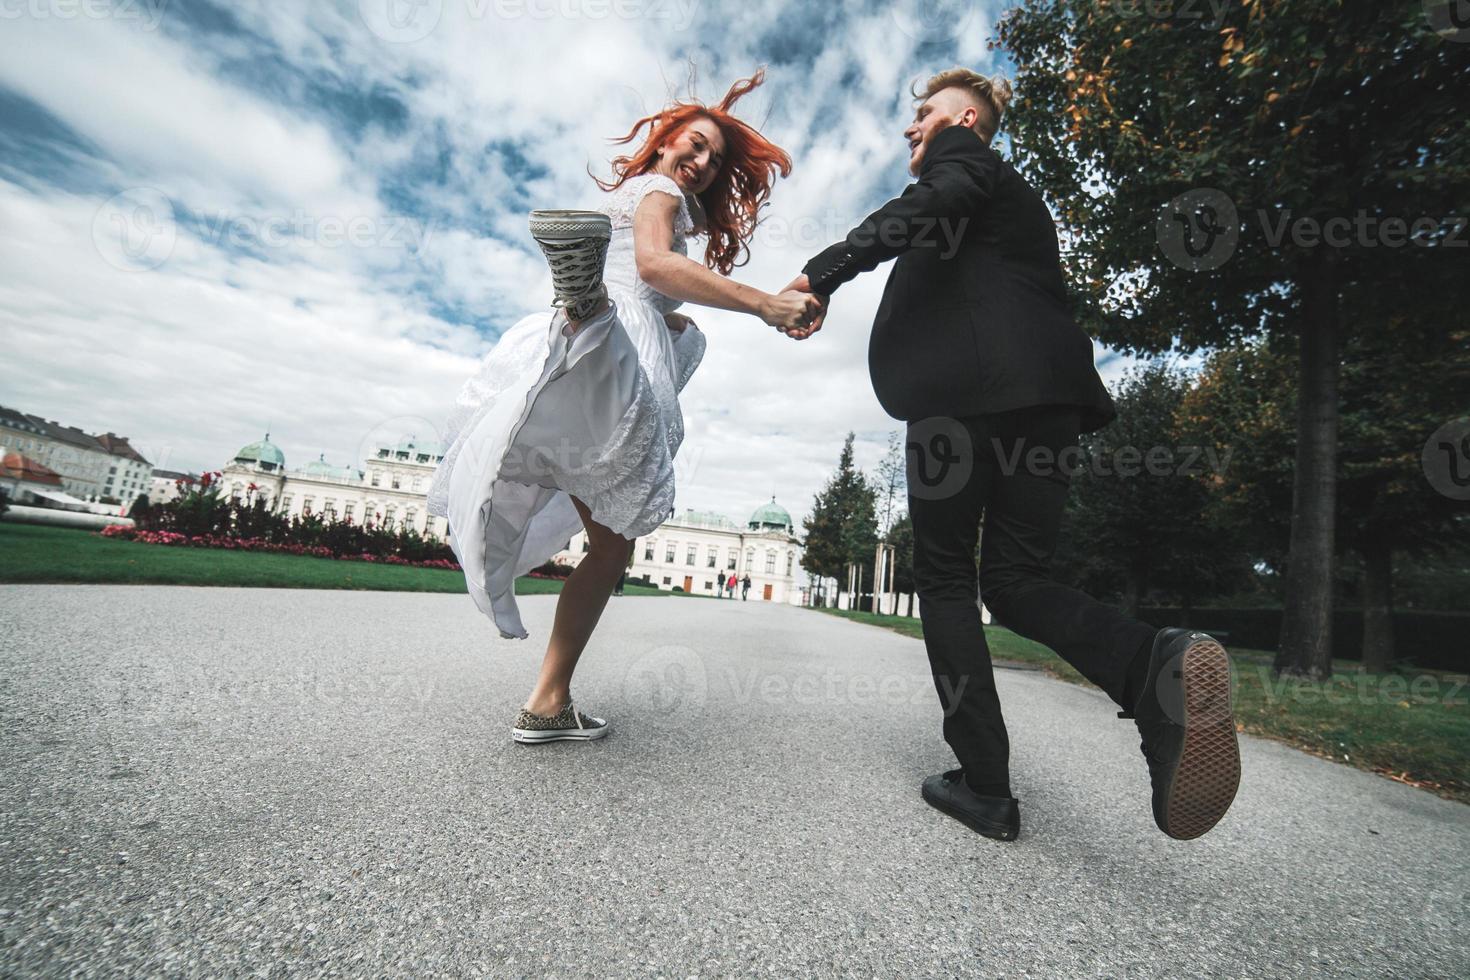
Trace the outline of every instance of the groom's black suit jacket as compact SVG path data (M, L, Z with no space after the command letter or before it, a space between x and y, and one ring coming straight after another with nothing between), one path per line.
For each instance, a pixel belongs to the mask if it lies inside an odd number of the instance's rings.
M816 293L828 295L858 274L896 257L871 333L868 360L875 392L883 408L896 419L913 421L935 416L961 417L1045 405L1071 405L1082 409L1082 431L1091 431L1111 421L1116 410L1094 366L1092 342L1069 314L1055 225L1041 197L971 129L955 126L937 133L928 144L917 181L850 232L846 239L817 254L803 269Z

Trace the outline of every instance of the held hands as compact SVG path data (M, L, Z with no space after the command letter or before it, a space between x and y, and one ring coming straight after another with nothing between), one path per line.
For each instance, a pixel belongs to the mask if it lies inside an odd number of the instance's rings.
M824 310L823 303L810 292L803 292L789 287L778 294L766 296L760 316L768 324L789 335L807 330L812 322L819 320Z
M804 274L800 274L786 287L783 296L794 291L817 301L817 313L805 323L791 328L777 327L795 340L804 340L822 328L831 298L813 293L809 278Z

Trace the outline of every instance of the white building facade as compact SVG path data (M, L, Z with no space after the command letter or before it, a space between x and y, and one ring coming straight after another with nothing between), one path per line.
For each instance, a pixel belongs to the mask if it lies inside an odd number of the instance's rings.
M333 466L322 457L296 470L288 470L284 454L266 433L264 440L243 447L220 471L225 493L240 501L257 494L272 511L295 517L313 514L414 530L446 540L448 527L445 519L427 514L427 492L434 471L444 452L439 444L409 437L391 445L379 445L361 469Z
M76 428L0 406L0 454L14 451L60 475L63 489L69 495L88 501L103 499L118 501L124 514L135 498L149 489L152 466L125 438L110 432L102 436L94 436Z
M720 583L733 573L737 579L736 598L746 595L749 601L768 601L802 606L807 600L807 588L802 584L801 545L795 534L791 515L773 500L757 509L743 527L720 515L689 510L667 521L652 533L636 540L628 581L643 580L654 587L703 595L716 595ZM587 549L586 532L577 532L566 549L552 558L563 564L577 564ZM747 576L751 583L747 594L742 587Z

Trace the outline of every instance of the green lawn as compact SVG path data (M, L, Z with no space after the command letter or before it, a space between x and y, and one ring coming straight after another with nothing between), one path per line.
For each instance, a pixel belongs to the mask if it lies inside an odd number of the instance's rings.
M465 593L463 574L452 571L267 553L154 545L104 538L100 534L83 530L0 522L0 583L100 583L371 590ZM516 590L519 595L560 593L561 581L523 577L517 580ZM629 584L625 591L631 595L672 595L659 589Z
M1460 676L1429 672L1365 674L1351 661L1337 661L1330 684L1272 678L1269 651L1231 650L1236 682L1236 715L1240 730L1283 741L1310 752L1420 786L1464 802L1470 802L1470 685ZM994 625L985 631L994 660L1035 666L1060 679L1084 685L1089 682L1047 648ZM867 613L823 609L825 613L881 627L922 639L920 620L878 616Z

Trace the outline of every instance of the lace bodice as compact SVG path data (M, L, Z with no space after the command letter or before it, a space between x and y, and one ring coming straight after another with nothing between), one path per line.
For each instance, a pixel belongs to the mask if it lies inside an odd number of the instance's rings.
M631 178L609 194L600 209L610 217L612 224L612 236L607 257L604 278L610 289L627 290L665 314L677 309L682 303L656 291L638 277L634 253L633 216L646 194L656 191L667 193L679 201L679 209L675 218L671 249L687 256L687 237L693 230L693 222L685 195L672 179L662 174L650 173Z

